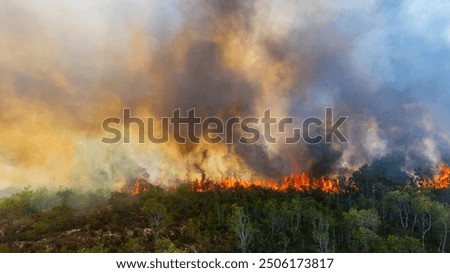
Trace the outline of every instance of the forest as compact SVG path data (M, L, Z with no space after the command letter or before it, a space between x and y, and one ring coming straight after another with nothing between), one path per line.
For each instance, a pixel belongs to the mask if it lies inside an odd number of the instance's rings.
M445 252L449 250L448 229L450 222L450 211L448 203L450 192L447 187L427 185L422 182L428 174L419 170L412 176L399 171L393 174L389 169L389 164L375 162L370 165L365 165L347 177L339 177L339 183L343 190L338 193L331 193L316 189L302 191L292 188L281 190L255 185L245 187L238 184L225 188L212 181L181 182L171 187L156 186L143 178L133 180L121 190L111 191L103 189L89 191L76 188L60 188L56 190L26 187L21 191L0 199L0 252L219 252ZM445 185L450 184L449 177L445 178Z

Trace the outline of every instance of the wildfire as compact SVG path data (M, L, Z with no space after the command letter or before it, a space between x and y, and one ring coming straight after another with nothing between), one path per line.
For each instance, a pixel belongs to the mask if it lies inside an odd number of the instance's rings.
M450 185L450 167L447 166L443 164L441 166L441 171L439 175L436 175L432 181L427 180L423 180L421 184L422 187L427 188L441 189L448 188Z
M280 180L272 178L251 180L243 180L227 178L215 183L207 183L204 178L199 182L191 185L193 190L201 192L213 190L215 188L225 189L240 188L248 189L254 187L258 187L270 189L276 191L286 191L290 189L303 192L313 190L319 190L326 193L333 194L344 192L344 190L340 187L338 179L331 179L323 177L319 178L314 178L304 171L300 173L287 176Z
M306 172L294 173L281 179L271 178L249 180L226 178L216 182L208 181L203 174L201 181L188 183L192 191L202 192L211 191L215 189L219 189L226 190L236 188L250 189L251 188L263 188L283 192L290 190L304 192L317 190L329 194L336 194L352 192L357 192L358 188L356 184L344 185L336 178L332 179L327 177L314 178ZM433 180L424 180L420 183L420 187L424 188L443 189L450 187L450 167L442 164L440 174L436 175ZM149 183L144 179L137 179L132 181L123 187L122 191L132 195L138 195L149 191Z
M137 195L148 191L148 182L143 181L140 179L136 179L131 183L127 185L123 188L123 192L129 193L131 195Z

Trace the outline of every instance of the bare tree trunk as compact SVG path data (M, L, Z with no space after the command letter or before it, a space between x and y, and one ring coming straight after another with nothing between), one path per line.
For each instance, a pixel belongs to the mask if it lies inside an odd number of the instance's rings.
M432 225L432 221L431 216L429 213L422 213L421 217L421 221L419 223L419 229L422 235L421 237L422 241L422 245L425 247L425 241L424 243L425 237L425 236L429 230L431 230Z
M442 242L441 251L443 253L445 253L445 249L447 237L448 229L448 225L446 221L444 223L444 233Z

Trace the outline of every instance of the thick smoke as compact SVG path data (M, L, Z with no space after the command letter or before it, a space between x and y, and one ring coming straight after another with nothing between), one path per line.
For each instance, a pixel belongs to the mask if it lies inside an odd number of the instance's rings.
M391 2L385 1L350 1L338 2L305 0L301 1L172 1L157 3L153 1L119 1L114 3L100 1L53 1L39 2L6 0L0 3L0 126L0 188L28 185L64 185L118 187L129 177L147 173L154 183L165 183L185 179L268 176L277 177L302 170L308 171L315 176L346 174L365 164L381 158L395 158L396 167L408 173L418 167L433 168L450 159L449 111L450 29L450 5L444 1L429 3L420 0ZM349 142L312 145L301 143L295 145L258 143L254 145L200 144L196 145L162 144L125 144L109 145L100 143L102 120L110 116L121 117L123 108L131 108L134 116L159 118L169 116L179 107L182 113L194 108L200 117L262 116L267 108L278 118L294 117L298 124L309 116L324 117L326 107L333 107L335 115L349 116L342 130Z

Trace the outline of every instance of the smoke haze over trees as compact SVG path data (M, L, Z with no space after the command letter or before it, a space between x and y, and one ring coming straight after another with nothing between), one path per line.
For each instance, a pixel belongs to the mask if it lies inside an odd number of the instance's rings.
M4 252L448 252L448 226L450 222L450 188L436 189L418 186L418 177L407 177L403 184L379 173L380 163L364 166L347 179L352 182L361 190L338 194L326 193L319 190L299 191L292 189L281 191L255 186L245 188L238 185L225 189L212 181L207 181L199 187L199 181L183 183L172 189L163 189L141 179L117 192L82 192L72 189L61 189L55 192L43 188L35 189L27 188L20 192L0 200L0 250Z

